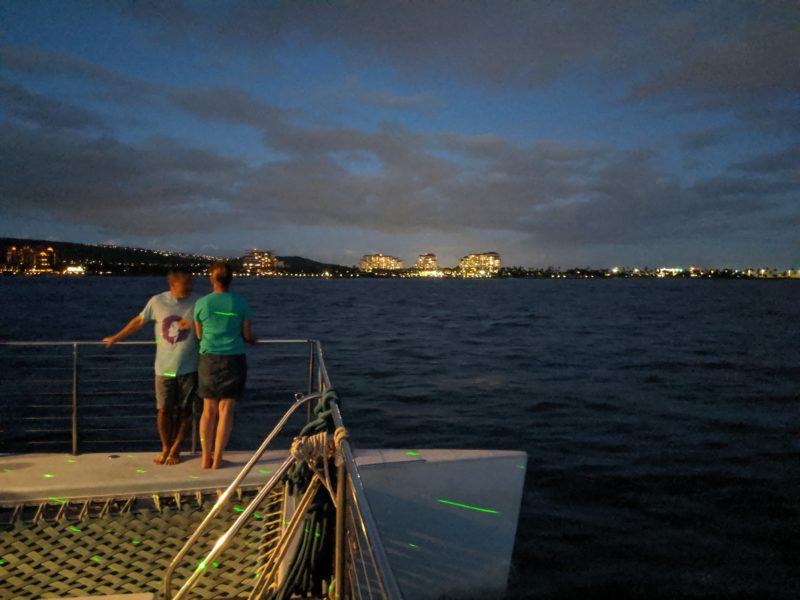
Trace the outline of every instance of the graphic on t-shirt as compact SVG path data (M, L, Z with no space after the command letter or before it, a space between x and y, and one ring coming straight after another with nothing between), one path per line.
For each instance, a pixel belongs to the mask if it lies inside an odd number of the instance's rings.
M171 344L175 344L187 339L189 335L189 329L180 329L179 324L183 319L183 317L176 315L171 315L164 318L162 322L162 339Z

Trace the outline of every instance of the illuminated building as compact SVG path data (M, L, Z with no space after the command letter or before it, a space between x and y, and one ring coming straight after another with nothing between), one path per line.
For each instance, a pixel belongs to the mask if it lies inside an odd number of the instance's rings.
M438 266L438 263L436 255L431 253L421 254L418 259L414 266L415 269L422 270L430 271L437 270Z
M84 266L80 265L69 265L64 268L63 275L85 275L85 270Z
M459 274L463 277L491 277L497 274L500 268L501 262L499 254L495 252L485 252L487 253L470 254L462 258L458 266Z
M438 268L438 261L436 255L432 253L420 254L413 268L413 275L419 277L441 277L445 274Z
M268 251L260 251L254 248L242 258L242 270L246 275L263 276L277 275L279 270L285 265Z
M360 270L366 272L370 272L378 270L400 270L404 268L401 260L395 257L379 253L377 254L364 255L360 263Z
M50 273L54 272L56 263L56 256L54 248L50 247L34 247L26 245L22 247L10 246L6 252L6 259L3 271L16 273L39 274Z

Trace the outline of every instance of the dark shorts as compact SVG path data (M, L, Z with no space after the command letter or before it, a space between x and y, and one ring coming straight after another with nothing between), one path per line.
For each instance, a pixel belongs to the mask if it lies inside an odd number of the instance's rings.
M230 355L200 354L199 358L198 373L199 380L198 391L201 398L217 400L228 399L241 400L244 394L247 371L246 354Z
M190 415L194 406L199 406L199 398L197 394L198 380L198 373L194 372L173 377L159 375L155 375L155 391L158 410L164 410L170 412L180 411L185 415Z

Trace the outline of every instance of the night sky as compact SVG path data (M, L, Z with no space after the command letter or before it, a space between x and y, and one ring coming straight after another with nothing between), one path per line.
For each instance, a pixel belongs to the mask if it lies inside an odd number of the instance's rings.
M710 2L430 2L56 2L9 0L0 3L0 235L140 246L238 256L251 246L351 265L365 253L385 252L412 263L418 253L435 252L446 267L468 252L499 251L508 266L799 266L800 258L800 2Z

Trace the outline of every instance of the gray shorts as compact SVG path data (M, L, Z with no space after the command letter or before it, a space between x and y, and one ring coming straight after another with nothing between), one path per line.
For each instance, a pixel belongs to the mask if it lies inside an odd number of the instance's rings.
M193 407L199 408L199 399L197 392L198 375L196 371L174 377L155 375L155 391L158 410L164 410L170 412L179 411L185 415L191 415Z
M247 371L246 355L242 354L236 355L224 355L200 354L199 358L198 373L199 378L198 393L202 398L215 400L228 399L241 400L244 394Z

